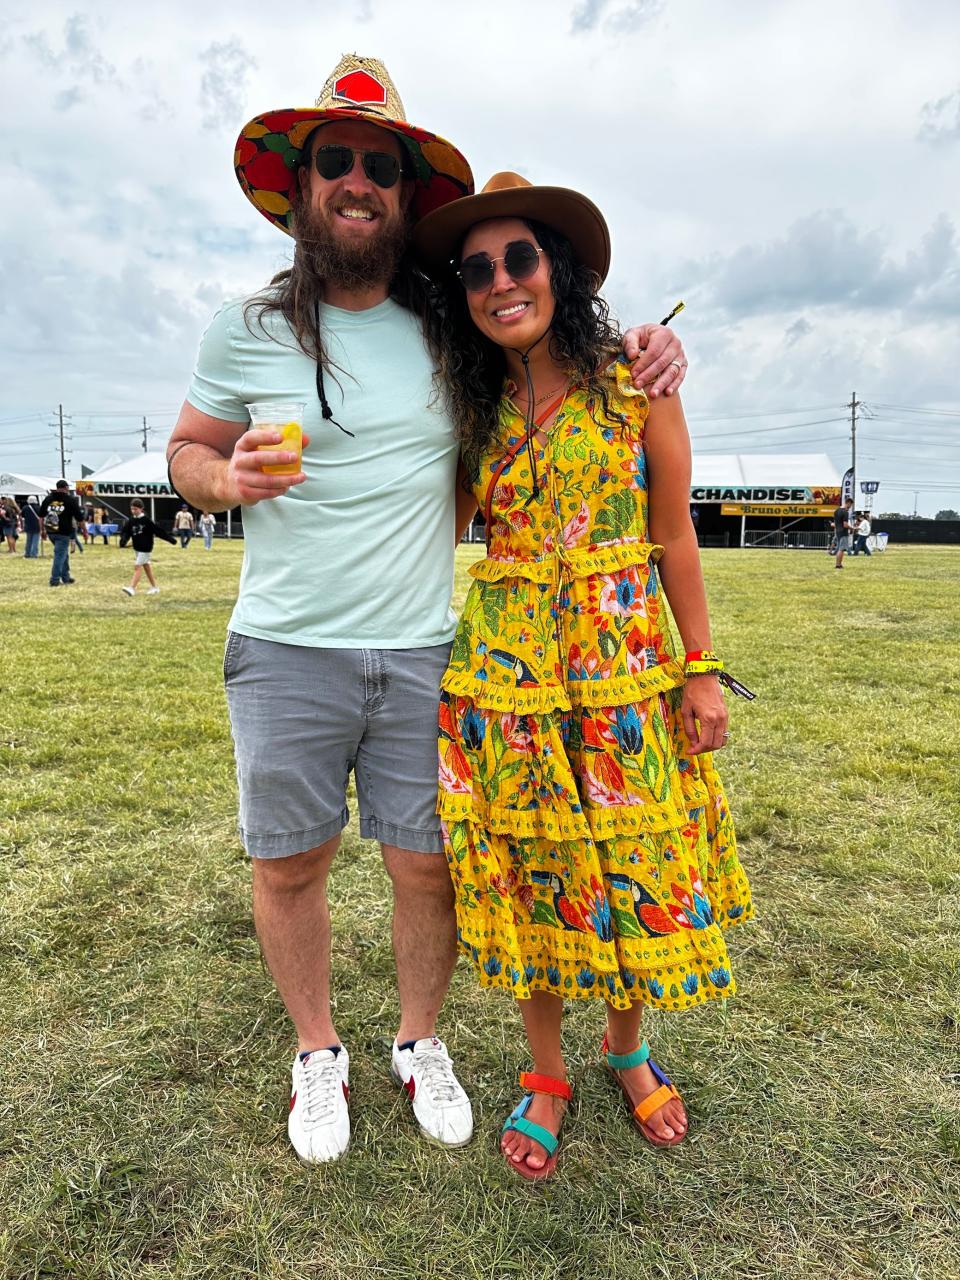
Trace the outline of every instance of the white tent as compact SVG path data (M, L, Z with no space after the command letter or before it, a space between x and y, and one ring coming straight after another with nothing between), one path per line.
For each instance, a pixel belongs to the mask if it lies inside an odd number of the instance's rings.
M694 451L692 488L711 488L768 487L815 490L839 487L842 479L827 454L752 453L748 454L698 454Z
M44 497L47 493L55 487L56 478L20 474L0 468L0 496L26 496L35 495L40 498Z

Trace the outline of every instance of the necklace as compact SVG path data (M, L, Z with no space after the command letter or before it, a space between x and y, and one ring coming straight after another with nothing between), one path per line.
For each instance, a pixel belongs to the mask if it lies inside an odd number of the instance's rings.
M568 383L565 383L561 386L556 388L535 399L533 403L535 407L550 399L555 397L566 390ZM515 401L518 398L514 397Z

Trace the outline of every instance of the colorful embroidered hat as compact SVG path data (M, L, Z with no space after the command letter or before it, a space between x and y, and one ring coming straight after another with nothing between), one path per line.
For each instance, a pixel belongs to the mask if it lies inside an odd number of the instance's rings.
M448 267L466 232L477 223L499 217L531 219L547 224L568 238L579 261L596 272L602 284L610 265L610 237L605 219L595 204L580 193L566 188L533 185L517 173L505 171L493 175L480 193L457 201L433 212L415 227L412 239L413 250L424 267L434 275Z
M305 140L319 124L336 120L363 120L398 134L410 155L415 186L411 207L414 220L474 191L473 177L466 159L452 144L434 134L406 122L403 104L382 61L351 54L343 56L324 86L313 107L275 110L255 117L242 130L236 144L234 166L241 188L260 213L287 234L292 234L290 197Z

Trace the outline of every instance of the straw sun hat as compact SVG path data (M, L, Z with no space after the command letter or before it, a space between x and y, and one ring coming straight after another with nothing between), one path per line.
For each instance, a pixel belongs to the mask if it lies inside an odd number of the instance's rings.
M382 61L349 53L344 55L326 82L313 107L281 109L258 115L243 128L236 143L234 163L241 189L260 213L281 230L292 235L290 199L305 140L319 124L340 120L359 120L375 124L398 135L410 157L415 188L410 207L415 220L474 191L473 177L467 161L457 148L437 135L406 122L402 101Z
M595 271L601 283L606 276L610 262L610 240L608 228L602 213L588 198L571 189L548 186L535 186L516 173L505 171L494 174L480 193L456 200L423 218L413 230L413 248L423 266L435 276L447 269L468 230L479 222L502 217L532 219L548 225L569 239L579 262Z

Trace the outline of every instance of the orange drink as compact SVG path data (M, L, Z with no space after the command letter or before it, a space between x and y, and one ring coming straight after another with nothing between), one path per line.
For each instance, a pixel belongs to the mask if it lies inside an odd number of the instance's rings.
M265 465L261 468L265 474L282 475L296 475L301 469L302 439L302 427L305 402L261 402L246 405L251 418L251 429L273 430L281 434L281 442L257 446L259 451L280 451L296 453L296 459L292 462L274 465Z

